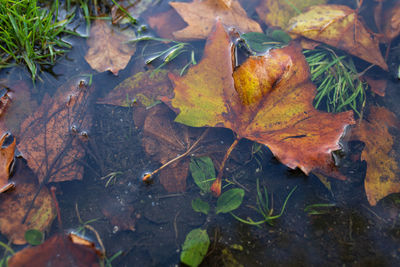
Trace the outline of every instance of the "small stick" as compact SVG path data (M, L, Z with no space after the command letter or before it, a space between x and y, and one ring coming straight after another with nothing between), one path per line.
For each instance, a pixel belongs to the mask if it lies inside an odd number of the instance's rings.
M242 137L236 137L236 138L232 144L228 149L222 161L219 169L217 178L216 179L213 183L210 189L212 193L215 197L218 197L221 193L221 188L223 171L225 166L225 164L230 155L233 150L237 145L239 142L241 138Z
M202 134L193 144L186 152L179 156L171 160L164 164L159 168L152 172L145 175L142 179L143 182L147 182L148 183L153 176L160 171L169 165L181 159L189 154L207 134L210 128L207 128Z

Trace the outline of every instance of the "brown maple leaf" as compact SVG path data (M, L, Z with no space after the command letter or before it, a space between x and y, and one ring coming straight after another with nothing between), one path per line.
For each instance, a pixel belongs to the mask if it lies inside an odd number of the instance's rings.
M398 160L398 152L395 148L395 139L390 132L392 130L398 133L400 129L400 124L396 117L393 113L382 107L371 107L368 116L361 123L351 130L351 135L350 140L360 140L365 143L365 147L362 153L362 160L367 161L367 170L364 185L368 201L372 206L376 205L379 200L392 193L400 193L400 178L399 180L400 170Z
M315 88L310 79L309 68L299 46L292 45L281 49L272 49L265 56L251 57L233 72L232 44L228 35L221 23L217 23L216 29L210 36L206 45L202 61L197 65L191 68L184 77L170 76L175 86L173 99L162 99L178 114L175 121L194 127L223 127L231 129L237 134L237 138L228 151L221 165L222 167L226 159L242 137L267 145L275 156L283 163L292 168L298 167L307 174L311 171L325 172L329 175L345 179L342 175L336 172L331 152L340 148L339 141L346 126L354 123L352 111L334 114L319 111L314 108L312 103L316 92ZM217 188L221 180L222 168L220 168L216 185L213 189Z
M318 5L311 7L305 12L291 19L287 28L288 32L295 35L299 35L316 41L324 43L343 50L366 61L376 65L387 71L388 67L382 56L379 47L379 41L375 36L361 21L358 16L357 11L346 6L338 5Z
M165 164L171 160L187 152L200 137L205 130L204 129L194 128L173 122L173 113L164 105L158 105L152 108L146 118L143 129L143 143L146 153L161 164ZM190 158L185 156L184 158L171 164L171 165L161 170L159 176L160 182L168 192L183 192L186 188L186 179L188 175ZM208 155L214 158L221 158L228 147L229 142L221 142L222 140L227 141L219 137L219 141L215 141L217 133L208 132L205 138L200 141L190 152L191 155L202 156Z
M177 39L182 40L205 39L210 33L215 23L216 18L219 18L224 25L234 27L243 32L262 32L260 25L255 21L248 18L246 12L237 0L228 1L224 0L194 0L190 3L178 2L168 2L179 14L188 25L187 27L182 30L172 33Z
M21 126L21 137L17 146L23 156L27 161L28 165L37 175L40 182L57 182L76 179L82 179L83 171L83 166L79 165L79 161L84 155L84 151L80 143L87 138L87 134L91 121L90 115L87 111L89 101L89 97L94 87L88 87L81 81L78 86L76 80L71 80L68 84L59 88L56 95L52 98L46 94L38 110L25 120Z
M117 28L109 26L105 20L96 20L93 24L90 32L90 36L87 42L89 47L88 51L85 58L92 68L100 72L103 72L109 70L115 75L117 75L119 71L125 68L135 51L135 47L126 43L130 38L132 39L135 37L133 32L130 34L133 36L128 36L124 34L117 32Z
M293 0L289 1L275 0L263 0L260 4L256 9L258 15L268 26L273 27L279 27L285 29L290 19L295 16L298 15L298 11L302 11L306 8L313 5L320 4L325 4L327 0Z
M46 266L71 267L69 266L85 267L89 266L94 267L100 266L99 261L99 254L103 254L98 251L93 243L71 233L68 235L58 234L53 236L40 245L26 248L14 254L8 261L8 266L13 267L25 266L38 267Z
M173 39L174 37L173 33L186 27L187 25L182 19L179 15L174 9L170 9L170 10L157 14L153 14L147 18L150 27L155 30L160 37L169 39Z
M29 214L24 223L22 221L26 215L26 212L29 208L33 199L38 191L40 186L35 176L29 168L22 164L17 164L18 167L11 181L15 185L15 189L0 194L0 232L4 235L14 244L21 245L27 243L24 236L26 231L30 229L35 229L43 232L49 230L50 227L56 215L56 211L50 193L46 187L42 187L39 193L36 197L35 204L30 211Z

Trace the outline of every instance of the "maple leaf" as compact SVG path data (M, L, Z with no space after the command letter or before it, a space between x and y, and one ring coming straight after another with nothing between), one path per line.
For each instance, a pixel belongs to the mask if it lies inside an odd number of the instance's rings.
M111 28L104 20L96 20L93 24L90 32L90 36L87 42L89 49L85 57L86 60L92 68L100 72L110 70L114 75L118 74L119 70L124 69L130 60L135 51L135 47L125 43L130 39L127 35L117 32L115 27ZM135 38L134 33L132 32L130 38Z
M275 0L263 0L260 4L256 9L256 11L259 16L268 26L273 27L279 27L285 29L290 19L291 18L297 15L306 8L313 5L321 4L325 4L327 0L293 0L289 1Z
M14 160L14 156L16 145L16 139L13 137L8 133L4 133L1 138L0 141L1 146L0 149L0 193L4 192L6 190L9 188L9 184L8 179L9 179L10 169L11 165ZM12 138L13 139L11 143L10 142L6 142L8 138Z
M127 107L132 107L133 105L140 104L145 107L149 107L155 104L160 95L168 95L172 90L172 86L170 81L168 78L168 71L162 70L155 72L152 70L144 72L140 72L126 79L119 84L104 98L97 101L97 104L106 104Z
M35 229L43 232L49 229L55 217L56 212L50 193L46 187L42 187L36 198L35 204L30 211L29 214L24 223L22 221L31 204L32 200L35 196L40 187L38 183L37 179L30 169L27 168L26 165L18 164L18 167L14 175L11 180L15 185L15 189L0 194L0 231L14 244L21 245L26 243L24 236L26 231L30 229Z
M145 121L143 129L143 143L146 153L161 164L165 164L176 157L185 153L196 141L204 133L204 129L193 128L173 122L171 111L164 105L159 105L151 109ZM189 170L190 158L186 157L173 163L160 171L159 178L160 182L168 192L183 192L186 188L186 180ZM206 155L214 157L218 156L221 157L228 147L228 142L221 142L209 141L215 137L215 133L207 132L207 139L202 139L195 148L191 151L191 155L202 156Z
M367 161L367 170L364 185L368 201L372 206L376 205L379 200L392 193L400 193L400 181L399 177L400 171L399 165L397 161L397 151L394 150L395 139L391 134L389 130L393 129L398 132L400 128L399 122L393 113L382 107L371 107L367 118L365 119L351 131L351 135L350 140L360 140L365 143L365 147L362 153L362 160Z
M211 32L215 23L215 18L219 18L225 25L234 27L243 32L262 32L260 25L255 21L248 18L245 10L241 7L240 3L236 0L229 1L225 0L195 0L191 3L177 2L168 2L179 14L188 25L187 27L182 30L173 33L174 37L181 40L205 39Z
M379 42L372 32L365 27L358 17L357 11L346 6L338 5L319 5L310 7L306 12L290 19L287 29L289 33L302 36L316 41L324 43L343 50L366 61L376 65L387 71L388 67L382 56L379 47Z
M232 46L229 37L221 23L217 23L215 31L211 34L206 45L202 61L197 65L191 68L184 77L169 76L175 85L173 99L162 99L178 114L175 121L194 127L223 127L231 129L237 134L237 139L228 151L226 157L241 138L246 138L267 145L275 156L283 163L292 168L298 167L307 174L313 170L323 172L332 175L333 162L331 152L340 148L338 143L346 125L354 123L352 111L335 114L327 113L315 110L312 104L316 90L310 79L309 69L300 48L294 45L279 49L270 50L265 56L251 57L233 72L231 50ZM339 174L334 175L339 178L345 178ZM223 159L222 167L227 158ZM221 166L218 179L222 172Z
M76 86L76 80L72 80L65 85L59 88L56 95L51 99L47 94L44 98L40 107L23 122L21 126L21 137L17 146L23 156L27 161L28 165L37 175L40 182L57 182L78 179L82 179L83 171L83 166L77 163L84 155L84 150L80 143L87 138L87 131L91 123L91 119L87 111L89 97L94 87L86 87L82 81Z
M12 267L25 266L37 267L46 266L53 266L64 267L75 266L82 267L89 266L96 267L100 266L99 261L99 257L102 253L98 251L93 243L71 233L67 235L59 234L53 236L40 245L26 248L14 254L8 261L8 266Z

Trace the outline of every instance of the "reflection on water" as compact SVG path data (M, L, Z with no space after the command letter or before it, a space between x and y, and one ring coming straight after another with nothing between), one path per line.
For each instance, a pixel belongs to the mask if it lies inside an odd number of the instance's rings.
M199 196L215 208L217 199L201 193L189 174L184 192L167 192L159 181L159 175L155 175L152 183L144 184L141 179L146 174L160 167L165 161L155 161L153 156L147 155L142 146L143 131L147 109L133 104L123 107L95 103L97 99L104 98L109 92L128 77L163 64L161 58L150 65L143 64L151 52L171 47L161 42L142 42L137 44L137 51L125 69L115 76L109 72L99 73L91 69L83 58L88 48L85 39L73 36L67 38L73 45L72 50L51 69L41 73L41 80L33 86L25 69L17 67L0 71L5 84L17 95L28 85L32 97L13 100L19 108L10 107L10 121L22 121L21 117L27 117L46 102L45 95L56 96L57 89L71 82L71 77L78 77L94 90L87 112L93 122L90 128L81 128L76 124L72 124L71 132L75 132L88 139L79 143L85 148L85 155L74 162L84 169L82 181L68 181L56 184L61 213L63 228L78 232L98 243L100 238L109 257L120 251L124 252L111 262L116 266L174 266L179 264L179 256L187 233L196 228L206 229L212 242L202 266L321 265L364 265L394 266L399 262L400 252L398 244L400 236L400 201L398 195L392 195L382 200L374 207L370 206L365 196L364 181L367 164L359 159L364 146L361 142L347 142L348 152L341 156L341 171L349 178L345 181L329 180L325 185L314 175L307 176L298 170L290 170L279 162L266 147L262 146L255 151L250 141L241 141L239 147L234 150L226 166L225 177L232 182L225 190L234 187L245 188L244 202L234 213L243 219L249 216L255 220L261 220L253 210L257 204L256 179L268 189L270 205L277 214L291 189L298 185L297 190L289 200L284 213L273 225L250 226L239 222L229 214L215 214L212 208L208 215L192 210L192 201ZM375 67L371 73L378 78L387 80L386 97L369 94L367 101L387 108L400 116L398 91L399 83L388 74ZM192 49L198 62L201 58L204 41L190 43L190 49L163 67L169 70L180 69L190 61ZM140 17L139 24L149 24L150 17L171 9L167 1L157 1ZM217 133L212 135L212 141L231 143L234 139L231 130L218 129ZM259 1L240 1L252 18L257 19L255 8ZM320 208L314 214L304 210L309 205L327 203L335 205ZM60 231L55 222L48 236ZM192 151L191 156L202 156L200 148ZM393 39L392 47L399 46L399 39ZM132 1L143 7L148 1ZM18 158L18 165L26 167L26 162ZM365 1L366 8L373 6L373 1ZM157 35L150 27L145 34ZM18 138L19 125L14 126L15 134ZM180 175L187 175L189 169L181 171ZM88 230L84 225L90 225L95 231ZM7 243L7 239L2 235L0 241ZM365 62L356 61L364 69ZM365 8L362 14L370 14ZM396 137L398 132L390 132ZM396 138L394 148L398 147Z

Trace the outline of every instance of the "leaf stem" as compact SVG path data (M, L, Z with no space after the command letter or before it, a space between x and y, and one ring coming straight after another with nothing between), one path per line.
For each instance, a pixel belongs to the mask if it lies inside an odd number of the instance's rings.
M223 172L226 162L234 148L235 148L241 139L241 137L237 136L233 143L231 145L228 149L221 163L216 180L214 182L211 187L211 192L212 192L214 196L218 197L221 193L221 183Z
M143 176L142 181L145 182L149 182L152 177L157 173L166 167L175 162L181 159L189 154L198 144L207 134L210 128L207 128L202 134L189 148L186 152L172 159L154 171Z

